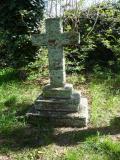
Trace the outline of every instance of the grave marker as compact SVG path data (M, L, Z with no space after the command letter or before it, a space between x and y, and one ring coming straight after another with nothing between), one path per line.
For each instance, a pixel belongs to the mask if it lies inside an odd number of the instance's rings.
M63 30L62 21L58 18L49 18L51 19L46 19L46 33L33 35L32 38L33 45L38 46L47 46L48 50L49 68L50 82L51 83L44 87L43 92L37 99L35 102L34 107L34 111L28 113L27 116L32 118L36 116L40 119L48 119L50 123L51 122L52 122L58 126L65 126L82 127L87 125L88 119L88 108L87 99L82 97L80 93L74 90L72 85L70 84L66 84L65 64L65 60L63 50L64 46L77 44L79 40L79 34L74 32L75 33L69 33L65 32L64 34Z

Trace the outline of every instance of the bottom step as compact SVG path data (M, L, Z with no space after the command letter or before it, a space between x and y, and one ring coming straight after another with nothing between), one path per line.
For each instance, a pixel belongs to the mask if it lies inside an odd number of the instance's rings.
M81 103L80 106L81 110L80 111L75 113L59 112L55 111L57 112L42 111L36 110L34 107L30 109L30 111L26 114L27 120L30 123L36 125L38 123L43 122L50 123L54 126L59 127L83 127L87 126L88 120L88 102L86 98L82 97L81 99Z

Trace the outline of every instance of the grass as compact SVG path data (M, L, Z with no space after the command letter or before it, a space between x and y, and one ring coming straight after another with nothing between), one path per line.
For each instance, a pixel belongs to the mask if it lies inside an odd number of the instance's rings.
M95 127L104 126L109 125L110 120L114 118L115 116L120 115L120 75L113 75L109 73L107 74L109 75L99 74L88 75L86 78L81 75L73 75L69 77L68 76L68 81L74 84L78 89L80 88L84 94L85 95L88 97L90 106L91 106L90 111L90 124Z
M16 78L16 72L13 70L10 69L6 70L2 70L0 73L0 110L1 117L0 120L0 131L2 131L9 130L15 126L24 125L24 123L22 123L17 120L16 113L21 110L30 105L31 105L37 95L37 94L39 87L35 87L35 85L33 84L28 84L18 81L20 80Z
M0 72L0 159L4 159L6 158L14 160L38 160L36 159L47 160L57 159L64 160L103 160L110 160L114 159L116 160L120 160L120 145L119 141L120 129L120 119L119 121L120 113L120 75L114 75L109 73L105 74L96 74L84 76L82 75L72 75L68 77L68 82L73 83L76 89L81 89L84 94L88 96L90 109L89 114L90 115L89 126L87 129L60 129L52 128L52 126L44 126L44 124L40 124L36 127L28 125L25 119L25 114L41 91L42 87L46 80L42 79L36 81L32 78L29 77L27 81L20 81L17 77L17 72L11 69L1 69Z
M95 136L97 137L90 138L88 139L76 149L73 149L71 152L70 149L62 159L67 160L89 160L87 159L92 160L102 160L102 159L106 160L110 160L114 159L116 160L120 159L120 144L118 143L113 142L112 140L106 137L102 137L102 138L99 136Z

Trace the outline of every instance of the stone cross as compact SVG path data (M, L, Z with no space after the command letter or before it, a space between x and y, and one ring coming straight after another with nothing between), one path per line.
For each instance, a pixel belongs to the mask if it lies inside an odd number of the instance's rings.
M49 66L50 81L50 85L57 88L58 87L64 87L65 83L66 83L65 68L65 60L63 52L63 47L69 45L73 45L77 43L78 43L79 38L79 34L74 32L75 33L69 32L71 33L65 32L63 34L63 28L62 21L58 18L52 18L54 19L49 18L51 19L46 19L46 33L41 34L39 35L37 34L32 36L32 39L33 45L38 46L47 46L48 50Z
M53 18L55 19L47 19L46 22L46 33L33 35L32 38L33 45L38 46L47 46L48 50L49 65L50 83L44 87L42 92L36 100L32 109L28 112L27 116L31 122L32 123L34 123L34 116L35 118L35 122L36 124L36 119L43 122L44 120L53 124L57 126L81 127L83 127L87 125L88 119L88 106L87 99L83 97L82 96L80 92L75 90L74 89L72 84L67 84L66 82L65 69L65 60L63 50L65 45L73 45L77 43L78 43L79 38L79 34L78 33L64 32L63 31L62 21L58 18Z

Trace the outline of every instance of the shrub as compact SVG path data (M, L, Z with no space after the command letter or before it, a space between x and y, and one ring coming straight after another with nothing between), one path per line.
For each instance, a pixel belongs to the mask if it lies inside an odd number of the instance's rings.
M111 70L116 72L120 67L120 40L119 36L120 32L120 20L119 22L120 16L120 2L117 2L117 4L102 3L100 6L92 6L92 7L80 12L77 18L72 14L72 12L68 14L67 12L65 19L66 20L67 18L67 22L65 26L65 30L76 30L80 33L81 41L80 45L77 45L77 47L73 47L67 48L68 53L67 55L68 63L67 67L70 72L74 70L78 72L82 70L92 71L97 65L99 69L109 68Z
M7 0L3 0L0 4L0 55L1 59L0 61L0 65L5 65L19 68L23 66L24 66L30 62L34 61L35 58L38 50L38 48L33 46L32 45L30 37L32 33L38 33L40 29L39 27L40 21L43 17L43 14L44 4L42 0L11 0L13 1Z

